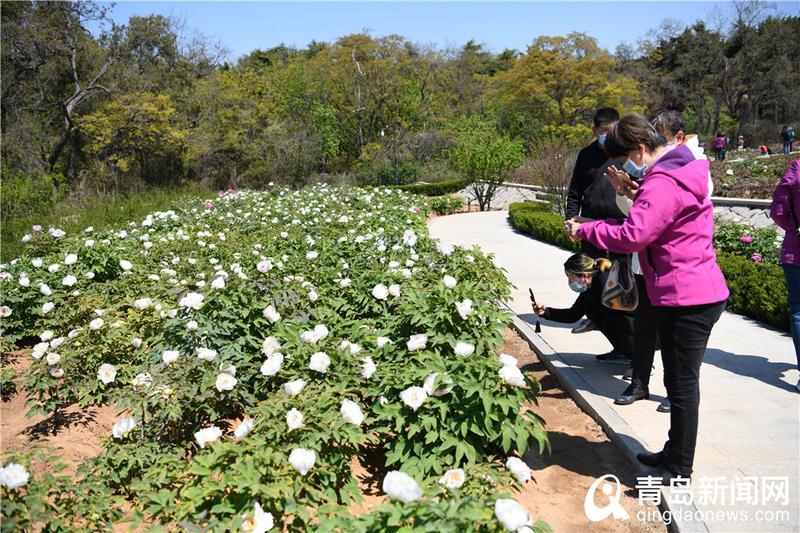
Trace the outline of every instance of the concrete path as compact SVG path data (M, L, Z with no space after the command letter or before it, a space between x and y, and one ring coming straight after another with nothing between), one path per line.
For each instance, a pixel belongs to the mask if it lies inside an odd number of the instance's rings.
M794 387L800 377L790 336L762 323L726 312L714 328L701 372L700 421L692 495L700 517L688 517L690 522L700 518L710 532L800 532L800 395ZM552 307L569 307L576 296L568 288L562 266L569 252L518 233L511 227L506 210L481 213L469 213L431 219L429 226L430 234L443 242L480 246L483 251L496 255L516 287L508 304L523 320L533 323L537 320L530 307L527 287L532 287L539 302ZM624 367L597 363L593 355L610 350L610 346L599 331L577 335L569 333L572 326L542 321L542 337L583 380L588 387L579 393L601 399L634 430L633 437L649 450L660 450L669 428L669 415L656 412L657 403L665 396L659 353L650 386L651 399L628 406L615 406L612 400L628 386L619 376Z

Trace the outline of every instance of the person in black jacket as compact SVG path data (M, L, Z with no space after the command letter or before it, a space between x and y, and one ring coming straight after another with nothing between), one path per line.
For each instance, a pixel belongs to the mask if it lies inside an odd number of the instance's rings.
M612 351L595 357L599 362L628 364L633 351L634 323L632 313L608 309L601 302L603 287L608 278L608 272L612 262L605 258L595 259L583 253L578 253L570 257L564 265L570 288L580 294L570 309L557 309L538 304L532 304L535 313L545 319L563 323L574 323L586 315L606 337L613 347Z
M612 163L620 169L620 163L610 159L604 148L605 138L609 130L619 119L619 112L610 108L601 108L594 114L592 133L598 138L580 151L577 157L567 195L567 203L565 215L567 220L579 216L591 219L624 219L624 215L616 205L616 193L609 183L602 177ZM594 258L605 257L607 252L585 241L580 242L582 252Z

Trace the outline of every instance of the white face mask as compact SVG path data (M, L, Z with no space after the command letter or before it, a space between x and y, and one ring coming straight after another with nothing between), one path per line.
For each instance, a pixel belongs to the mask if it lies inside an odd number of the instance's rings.
M631 160L630 155L623 165L624 170L632 177L636 179L641 179L647 171L649 169L649 165L643 161L641 166L639 166Z

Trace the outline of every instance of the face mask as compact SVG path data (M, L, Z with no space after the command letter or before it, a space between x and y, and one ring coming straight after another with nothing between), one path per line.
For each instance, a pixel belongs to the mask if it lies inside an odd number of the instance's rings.
M607 134L600 134L598 137L598 142L600 146L604 146L607 136Z
M582 284L577 282L569 282L569 288L575 292L580 293L584 292L588 290L588 286L586 284Z
M638 166L629 158L623 165L624 170L632 177L636 179L640 179L648 169L648 165L645 163L640 167Z

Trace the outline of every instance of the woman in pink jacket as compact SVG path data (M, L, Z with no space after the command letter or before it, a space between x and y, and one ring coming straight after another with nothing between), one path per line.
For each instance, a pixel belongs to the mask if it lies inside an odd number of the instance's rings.
M786 231L781 252L781 263L783 267L787 287L791 329L799 368L800 368L800 234L798 226L800 207L800 158L791 164L774 192L770 215L777 225ZM800 380L795 387L800 391Z
M661 452L637 455L639 461L650 467L640 475L659 477L666 486L675 478L687 478L691 476L697 436L699 399L699 371L710 333L723 311L729 294L723 275L717 264L713 243L714 220L712 203L709 198L709 161L696 159L686 145L670 146L645 118L639 115L629 115L620 120L609 133L606 142L615 153L625 153L624 169L634 178L643 178L627 218L621 223L611 220L582 223L567 221L566 226L571 238L587 240L596 246L618 253L638 253L648 295L656 312L664 366L664 382L672 404L669 437Z

